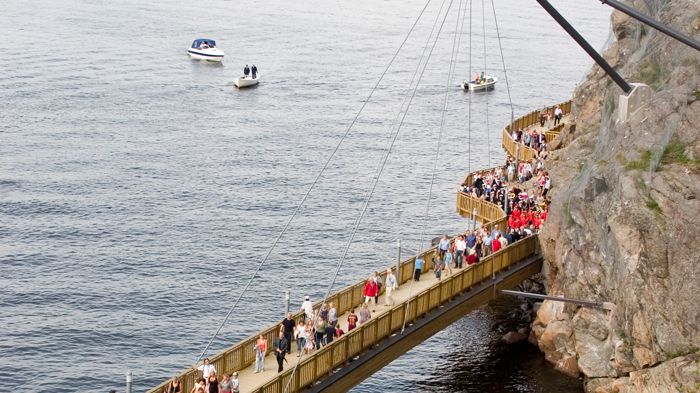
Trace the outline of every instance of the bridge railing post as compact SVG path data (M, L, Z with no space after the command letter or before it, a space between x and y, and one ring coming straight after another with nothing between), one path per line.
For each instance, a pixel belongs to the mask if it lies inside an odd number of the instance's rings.
M397 283L401 283L401 239L397 239L397 251L396 272L396 279Z

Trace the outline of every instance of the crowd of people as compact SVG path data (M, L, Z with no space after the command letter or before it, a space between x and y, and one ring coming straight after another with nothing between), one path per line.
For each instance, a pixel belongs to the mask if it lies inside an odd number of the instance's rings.
M218 376L214 365L210 363L209 359L205 358L203 364L193 367L202 373L202 376L196 379L194 385L189 393L240 393L240 383L238 377L238 373L234 372L230 374L224 373ZM183 390L182 382L176 377L172 377L163 392L166 393L188 393Z
M296 344L296 351L297 357L310 353L332 343L336 339L343 336L346 332L342 329L334 303L330 302L322 304L318 309L314 310L313 304L307 295L299 310L304 317L295 322L291 311L281 323L279 335L274 344L274 349L279 372L283 372L286 354L292 354L292 343ZM367 278L363 288L364 301L358 310L351 308L346 318L348 332L369 321L376 310L382 288L385 288L385 306L394 306L393 292L398 288L398 283L391 269L387 269L385 280L377 271ZM264 371L264 345L263 349L256 358L256 372ZM266 340L261 335L258 341Z
M507 217L507 225L504 231L486 225L468 230L456 236L453 242L446 234L439 242L436 249L437 254L433 261L434 274L439 279L453 273L453 268L458 269L478 263L480 259L522 239L537 233L547 217L549 202L547 195L552 185L544 164L547 156L546 140L542 130L514 130L512 137L518 143L537 150L537 156L533 161L516 163L514 159L508 158L505 164L494 169L475 173L470 183L461 185L461 191L474 197L503 207ZM274 341L272 349L276 357L278 373L283 371L287 353L292 355L292 343L296 344L297 358L321 349L346 333L341 327L335 305L331 302L323 304L316 310L307 295L299 310L304 314L297 322L290 311L281 323L278 337ZM383 287L385 294L384 306L389 307L395 304L393 295L398 286L398 282L391 269L387 269L385 280L376 271L366 279L363 289L364 301L358 310L352 308L346 317L348 332L369 321L376 310ZM238 393L240 389L238 373L224 374L219 378L214 367L206 358L203 364L194 367L203 373L190 393ZM265 358L269 346L266 337L260 334L255 343L255 373L265 372ZM419 281L423 268L424 260L418 256L415 261L413 280ZM182 393L179 381L174 376L164 392L170 393ZM555 112L555 125L561 120L562 110L558 106Z

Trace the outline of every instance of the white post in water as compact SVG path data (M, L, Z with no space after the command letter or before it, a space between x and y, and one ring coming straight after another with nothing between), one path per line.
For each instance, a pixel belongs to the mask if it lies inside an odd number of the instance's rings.
M396 273L396 281L401 284L401 276L400 278L401 270L401 239L397 239L397 252Z
M289 313L290 309L290 292L291 291L287 290L285 292L285 318L288 313Z
M126 374L126 393L132 393L132 372L130 371L129 370Z

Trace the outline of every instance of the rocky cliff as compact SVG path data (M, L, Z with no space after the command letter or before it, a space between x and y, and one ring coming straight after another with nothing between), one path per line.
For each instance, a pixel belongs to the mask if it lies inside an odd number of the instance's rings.
M531 333L548 360L563 372L577 376L583 373L587 392L700 392L700 229L694 223L700 219L700 53L615 11L611 18L615 38L603 55L628 81L645 83L654 89L652 99L625 123L616 122L616 105L621 91L599 67L595 66L574 94L576 125L569 125L553 145L555 149L548 164L553 182L550 218L540 237L546 260L545 271L549 293L573 298L612 302L612 311L583 308L557 302L545 302L539 310ZM700 39L700 0L634 0L628 4L696 39Z

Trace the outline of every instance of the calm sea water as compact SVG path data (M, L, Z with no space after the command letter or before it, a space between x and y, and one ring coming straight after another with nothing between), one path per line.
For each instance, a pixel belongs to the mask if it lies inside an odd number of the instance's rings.
M423 5L422 1L201 1L5 0L0 7L0 198L0 386L6 391L30 384L33 391L98 392L123 388L125 371L133 369L136 391L143 391L194 362L344 131ZM394 261L396 238L408 249L417 250L424 223L427 237L463 229L466 222L454 213L455 191L467 171L501 162L500 128L511 119L505 83L489 94L472 96L472 128L468 133L468 95L455 86L468 73L468 22L465 26L457 64L459 77L450 82L449 102L429 218L424 217L459 1L455 3L336 286L340 287ZM250 290L211 348L213 353L282 317L283 290L290 289L295 307L307 293L315 299L322 296L355 219L441 2L434 1L362 116ZM357 387L355 391L559 392L580 390L578 382L556 374L531 347L501 347L491 326L495 314L487 309L471 314L396 361ZM592 62L534 2L497 0L499 19L516 116L545 104L566 100ZM553 2L599 48L608 37L608 10L594 2L557 1ZM192 39L203 36L217 39L227 58L221 65L191 61L184 53ZM484 57L480 2L474 2L472 72L483 69ZM263 79L257 88L238 91L231 86L245 64L257 64ZM486 15L486 70L496 70L500 62L492 16Z

